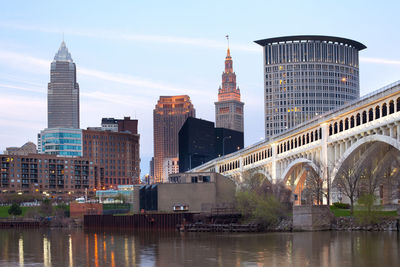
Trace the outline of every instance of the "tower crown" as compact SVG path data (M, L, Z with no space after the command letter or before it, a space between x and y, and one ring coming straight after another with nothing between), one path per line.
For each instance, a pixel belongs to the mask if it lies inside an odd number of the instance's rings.
M54 61L62 61L73 62L71 55L68 50L64 41L62 41L62 42L59 49L54 58Z
M222 87L219 88L218 93L218 101L220 101L235 100L240 101L240 91L238 87L237 89L236 82L236 75L233 70L233 61L231 56L229 46L227 49L227 54L225 60L225 69L222 75Z

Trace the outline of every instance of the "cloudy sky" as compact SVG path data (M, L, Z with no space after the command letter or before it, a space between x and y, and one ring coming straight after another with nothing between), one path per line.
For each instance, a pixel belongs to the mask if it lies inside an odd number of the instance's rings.
M59 47L63 37L77 67L77 78L80 85L81 128L100 125L102 116L120 118L127 116L138 119L141 139L142 176L149 171L149 161L153 153L152 111L160 95L189 94L196 109L197 117L214 121L214 105L221 79L226 51L226 34L230 35L234 68L245 105L245 144L249 145L260 140L264 135L263 112L263 92L262 49L252 41L277 36L308 34L331 35L353 39L365 44L368 48L360 53L361 96L400 79L400 57L399 48L400 38L399 1L253 1L204 1L4 1L0 6L0 152L9 146L20 146L29 141L36 142L36 134L47 125L47 84L49 80L50 63Z

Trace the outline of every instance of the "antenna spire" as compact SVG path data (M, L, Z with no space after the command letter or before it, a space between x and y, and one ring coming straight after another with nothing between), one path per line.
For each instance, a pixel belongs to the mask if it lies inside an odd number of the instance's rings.
M229 50L229 35L227 35L225 36L227 40L228 48Z

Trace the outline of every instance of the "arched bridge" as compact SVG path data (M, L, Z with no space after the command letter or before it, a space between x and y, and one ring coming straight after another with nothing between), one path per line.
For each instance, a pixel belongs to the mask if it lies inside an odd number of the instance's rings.
M269 140L261 141L234 153L217 158L191 170L191 172L202 171L218 172L234 180L238 183L242 182L245 174L253 172L262 174L273 182L283 181L295 191L301 189L301 184L304 179L304 173L307 166L313 169L322 176L325 184L333 181L345 161L353 154L361 149L373 144L378 143L400 150L400 80L362 97L341 107L316 117L309 121L285 132L273 137Z

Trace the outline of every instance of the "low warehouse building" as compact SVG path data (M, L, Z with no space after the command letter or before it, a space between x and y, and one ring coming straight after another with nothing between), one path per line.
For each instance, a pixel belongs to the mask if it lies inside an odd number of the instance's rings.
M188 173L170 174L168 183L164 183L135 187L134 199L134 212L148 211L167 212L179 211L200 212L208 212L215 208L232 207L235 198L236 184L231 180L217 173L202 172L200 173Z

